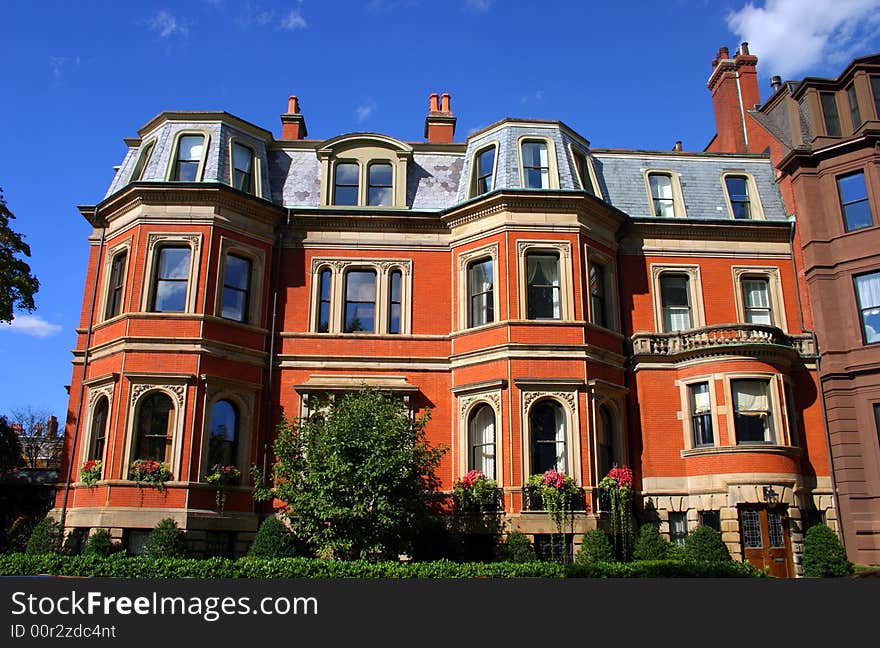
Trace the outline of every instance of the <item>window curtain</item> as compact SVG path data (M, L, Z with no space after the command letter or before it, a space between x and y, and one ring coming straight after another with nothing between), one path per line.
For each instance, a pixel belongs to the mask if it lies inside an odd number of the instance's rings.
M734 399L737 413L744 415L756 415L765 413L769 411L768 387L767 383L759 381L737 381L734 390Z
M567 472L566 441L565 414L561 407L555 405L554 411L556 422L556 470L562 472Z
M471 418L470 427L472 454L472 464L471 469L481 470L487 477L495 479L495 416L493 411L489 406L483 405Z
M544 287L551 286L550 292L552 301L552 318L561 318L561 316L558 264L558 258L554 256L530 255L528 258L528 276L527 280L530 287Z
M749 309L748 318L751 323L766 324L772 324L770 312L770 308L768 284L766 280L743 280L743 291L746 308Z
M880 273L874 273L869 275L861 276L855 278L859 304L861 309L865 339L867 343L880 342Z
M471 299L471 326L483 325L492 321L491 314L494 306L493 302L492 265L491 259L471 265L469 270L468 283L468 288Z
M709 412L711 408L708 388L708 384L704 383L692 387L692 391L694 414L700 414Z

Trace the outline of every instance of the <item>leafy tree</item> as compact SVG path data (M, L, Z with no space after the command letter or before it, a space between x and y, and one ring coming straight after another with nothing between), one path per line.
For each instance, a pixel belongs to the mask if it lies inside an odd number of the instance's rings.
M64 436L58 434L58 421L48 410L38 409L29 406L14 410L11 415L12 424L19 426L19 439L22 446L25 465L29 468L47 468L54 469L58 467L63 449Z
M10 322L14 319L13 312L15 307L27 311L33 311L35 307L33 296L39 290L39 282L31 272L29 265L18 256L30 257L30 247L23 241L23 237L11 229L10 222L16 218L8 207L0 187L0 288L0 322Z
M90 535L86 542L82 551L83 555L90 555L106 557L116 552L122 550L120 546L112 541L110 533L107 529L99 529Z
M647 523L642 526L639 531L639 535L634 546L633 557L636 560L664 560L670 558L670 553L671 543L659 533L657 526L651 523Z
M732 560L728 549L719 532L708 526L700 525L685 538L684 555L686 560L701 562L724 562Z
M171 518L163 518L149 534L144 551L144 556L151 558L164 558L185 557L187 553L187 542L183 531L179 529L176 522Z
M498 547L498 557L501 561L518 563L535 561L536 557L533 545L525 534L519 531L515 531L508 534L505 539Z
M263 521L248 551L248 556L262 558L275 558L292 557L296 556L295 537L284 523L276 517L272 516Z
M8 423L5 417L0 416L0 478L8 472L23 465L22 451L22 446L18 436Z
M823 524L818 524L809 528L804 538L803 568L805 577L836 577L847 576L853 573L853 565L848 561L844 548L840 545L837 535L829 527Z
M599 562L615 562L615 553L611 543L606 532L601 529L592 529L584 533L582 537L582 543L575 558L575 564L581 564Z
M370 388L335 399L322 415L280 424L275 444L276 461L272 473L274 488L264 492L257 488L257 498L276 497L287 504L282 514L289 519L293 532L321 557L374 559L393 557L410 548L410 542L429 512L429 500L438 484L435 472L444 450L430 447L423 436L428 414L414 420L408 408L399 398ZM262 476L254 469L255 479L261 484Z
M61 549L63 533L60 524L51 517L47 517L36 524L32 531L26 547L26 554L50 554L59 553Z

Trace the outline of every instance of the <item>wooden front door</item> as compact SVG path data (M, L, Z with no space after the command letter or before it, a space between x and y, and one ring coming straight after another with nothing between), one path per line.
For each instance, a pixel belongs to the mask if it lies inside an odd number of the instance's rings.
M768 568L769 575L779 577L793 577L790 539L788 527L788 518L786 510L779 506L771 509L762 505L747 505L739 507L740 532L744 558L759 569Z

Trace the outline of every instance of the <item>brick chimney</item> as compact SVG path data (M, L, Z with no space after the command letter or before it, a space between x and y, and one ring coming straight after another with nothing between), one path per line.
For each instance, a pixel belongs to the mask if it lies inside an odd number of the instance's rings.
M745 113L760 102L760 96L756 71L757 57L749 53L748 43L743 42L733 58L730 58L728 47L721 47L712 62L713 70L707 85L712 94L716 122L717 136L710 148L714 151L720 152L741 153L749 151L749 144Z
M450 96L447 92L440 95L432 93L429 98L429 112L425 122L425 139L431 143L451 143L454 136L456 121L450 107Z
M288 101L288 108L286 113L281 115L282 129L281 140L301 140L307 137L307 130L304 117L300 112L299 102L297 96L291 95Z

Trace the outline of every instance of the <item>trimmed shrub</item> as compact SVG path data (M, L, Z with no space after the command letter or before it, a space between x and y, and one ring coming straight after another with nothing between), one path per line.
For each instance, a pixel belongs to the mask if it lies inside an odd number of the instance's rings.
M500 561L515 563L522 563L535 561L536 557L533 545L525 534L519 531L515 531L508 534L505 539L498 547L498 557Z
M106 529L98 529L88 538L84 546L82 554L89 556L95 556L106 557L122 549L117 543L113 543L111 537L110 532Z
M283 522L276 517L272 516L265 519L260 526L247 554L249 557L264 558L287 558L296 556L296 540L293 534Z
M658 560L656 561L634 561L627 563L599 562L591 563L577 563L569 568L566 575L569 578L735 578L764 577L765 574L748 563L743 563L734 561L709 563L672 560Z
M697 562L727 562L732 561L729 551L723 541L720 533L708 526L700 525L685 538L684 554L685 560Z
M178 558L185 557L187 553L187 543L183 531L179 529L175 521L171 518L165 518L160 521L149 535L144 550L144 556L148 558Z
M606 533L600 529L593 529L584 533L582 537L582 544L575 557L575 564L587 564L599 562L615 562L615 557L614 550Z
M671 543L660 534L657 526L651 523L646 523L640 528L638 537L634 546L633 555L634 560L665 560L669 558Z
M27 554L55 554L60 552L62 544L63 534L59 523L52 518L47 517L36 524L32 531L25 550Z
M845 551L840 544L836 533L824 524L818 524L809 528L804 538L803 567L805 577L838 577L847 576L853 573L853 565L847 559Z

